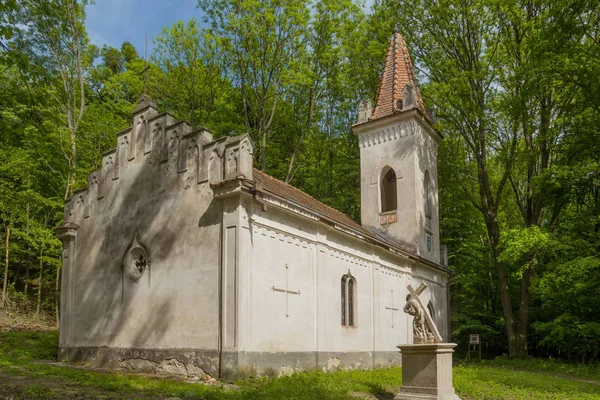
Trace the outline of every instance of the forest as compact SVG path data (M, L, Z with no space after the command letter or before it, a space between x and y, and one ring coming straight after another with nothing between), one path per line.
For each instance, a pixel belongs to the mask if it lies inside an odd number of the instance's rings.
M249 132L255 144L255 167L297 187L360 222L359 147L352 129L360 99L375 99L389 35L397 28L408 42L426 106L436 111L436 127L445 137L439 154L441 236L453 275L451 282L452 340L464 346L470 333L480 333L485 356L550 357L587 364L600 358L600 52L600 2L593 0L452 0L376 1L369 7L351 0L198 0L198 15L186 22L167 20L149 55L125 41L119 48L92 45L85 27L86 0L9 0L0 2L0 204L2 297L0 305L5 315L22 313L58 325L61 244L51 229L63 223L63 204L73 191L86 185L88 173L100 167L102 153L114 147L115 133L131 125L131 114L143 92L149 94L162 110L214 132L216 137Z

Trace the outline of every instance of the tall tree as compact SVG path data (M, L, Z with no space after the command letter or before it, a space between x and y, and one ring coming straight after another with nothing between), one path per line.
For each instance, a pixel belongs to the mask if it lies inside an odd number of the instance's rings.
M294 58L296 68L292 77L288 97L294 104L293 111L298 133L290 155L285 178L285 182L290 182L294 175L297 158L308 135L316 128L316 124L326 115L324 111L326 104L325 95L330 94L344 57L343 46L348 38L348 26L359 21L360 9L349 0L324 0L318 2L314 5L308 30L306 44Z
M400 4L385 8L379 12L390 12L400 20L402 30L411 41L417 61L422 67L431 83L428 91L424 91L427 100L434 105L445 128L460 135L468 151L470 162L467 170L455 170L455 173L466 175L457 181L461 184L464 195L481 214L485 224L490 252L490 261L496 270L499 290L506 327L510 356L518 355L513 307L509 281L508 266L499 260L501 249L501 224L500 217L503 194L511 173L518 140L517 126L501 123L493 106L496 94L497 72L494 65L500 40L498 22L489 13L489 5L484 1L472 0L466 1L446 0L438 2L424 0L404 6ZM463 182L477 181L475 196L472 189Z
M160 99L169 111L173 112L176 116L181 115L194 126L198 124L207 124L228 93L226 89L230 89L226 78L228 69L226 60L215 38L208 32L199 28L197 21L193 18L186 24L179 21L170 27L165 27L158 37L154 39L155 47L152 60L164 73L161 80L154 84Z
M65 191L66 200L76 179L77 165L77 137L80 125L84 115L85 107L85 77L84 70L88 61L85 54L87 39L84 23L87 0L60 0L49 2L34 0L25 0L23 4L21 23L27 26L28 43L33 54L32 59L40 60L46 70L50 73L58 75L58 81L51 93L64 116L69 135L70 147L66 153L71 170L67 179Z
M246 131L251 134L255 142L260 142L260 163L262 171L266 169L266 152L267 140L276 110L284 89L286 76L293 65L294 56L304 43L309 11L307 4L300 0L266 1L245 0L241 1L229 0L199 0L198 4L206 15L206 21L210 24L215 36L222 40L226 50L234 66L234 81L240 89Z

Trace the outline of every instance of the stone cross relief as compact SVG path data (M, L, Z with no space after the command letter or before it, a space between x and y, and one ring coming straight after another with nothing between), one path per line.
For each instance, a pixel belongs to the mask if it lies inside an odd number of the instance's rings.
M391 323L392 321L391 327L394 328L394 313L399 311L399 307L395 307L394 304L394 297L393 293L394 293L393 289L391 289L391 306L386 306L385 309L391 311L392 319Z
M274 286L271 288L273 292L280 292L285 294L285 308L286 318L290 317L289 316L288 299L288 295L300 295L300 290L295 291L291 290L288 289L288 281L289 283L288 273L289 267L287 263L285 265L285 287L283 288L277 288Z
M427 287L426 283L421 283L415 291L410 284L407 288L409 293L406 298L407 302L403 310L405 312L414 317L413 324L413 344L425 344L442 343L442 338L435 324L426 307L424 307L419 296Z

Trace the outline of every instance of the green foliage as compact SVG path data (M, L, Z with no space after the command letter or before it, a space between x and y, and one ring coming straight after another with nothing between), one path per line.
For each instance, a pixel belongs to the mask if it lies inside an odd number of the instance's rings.
M553 244L550 235L541 231L538 225L523 229L509 229L504 231L502 241L504 247L499 260L509 263L516 263L523 259L531 259L530 254L542 253L548 250Z
M408 41L427 106L437 109L436 127L445 137L439 153L441 237L448 248L449 265L455 272L452 282L453 338L464 345L467 333L480 333L490 355L515 350L516 337L526 338L531 325L533 335L520 343L521 355L533 354L591 361L598 358L600 226L600 99L598 44L600 3L589 0L527 2L515 0L376 2L369 13L351 0L271 1L199 0L206 17L203 26L193 19L163 27L149 61L141 59L132 43L125 42L118 48L89 45L83 24L86 2L12 1L0 4L0 236L11 225L8 278L20 302L20 292L34 304L39 289L41 307L52 308L61 245L50 229L62 223L62 203L69 190L86 186L88 173L100 167L101 154L115 146L115 133L131 125L131 113L145 88L161 110L211 129L217 136L249 132L256 146L256 165L358 220L360 215L359 151L356 136L350 131L359 99L374 100L388 39L395 23ZM77 90L80 72L84 83L83 95ZM73 48L80 48L79 69ZM83 98L84 114L76 119Z
M158 81L153 83L160 102L167 110L180 119L189 121L193 126L211 126L214 119L218 120L219 114L215 114L219 109L224 107L226 102L231 101L234 93L231 83L226 78L228 72L227 63L223 53L219 47L219 39L212 36L210 32L200 29L196 20L192 18L186 25L179 20L170 28L164 27L160 35L154 39L155 49L152 59L163 73ZM238 117L238 124L242 122Z
M547 288L549 282L563 272L561 265L574 268L570 263L580 257L599 257L598 214L598 117L597 81L589 74L598 67L598 59L588 57L599 50L597 39L600 8L597 2L515 1L422 1L413 2L382 2L374 7L371 25L389 33L391 21L397 21L401 32L406 37L423 83L422 90L427 106L435 106L438 118L437 126L446 137L440 152L440 177L441 229L449 250L449 263L456 273L453 285L454 333L457 341L464 341L469 330L476 329L495 343L500 342L497 352L507 349L512 356L526 356L530 349L538 354L567 355L552 335L572 324L573 334L585 342L580 352L570 343L571 355L593 360L598 354L583 332L593 333L598 316L574 312L562 318L563 309L580 310L584 297L566 295L562 285L551 288L564 305L553 309ZM595 307L598 295L585 291L590 306ZM535 327L533 340L526 340L531 321ZM576 273L572 284L583 283L587 278ZM500 320L506 324L504 330L494 322Z

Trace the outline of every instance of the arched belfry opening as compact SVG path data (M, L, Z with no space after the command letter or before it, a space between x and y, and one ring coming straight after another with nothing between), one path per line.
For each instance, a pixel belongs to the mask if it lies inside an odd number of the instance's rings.
M397 209L397 177L395 171L390 167L385 167L382 171L382 177L380 186L381 188L381 212L393 211Z

